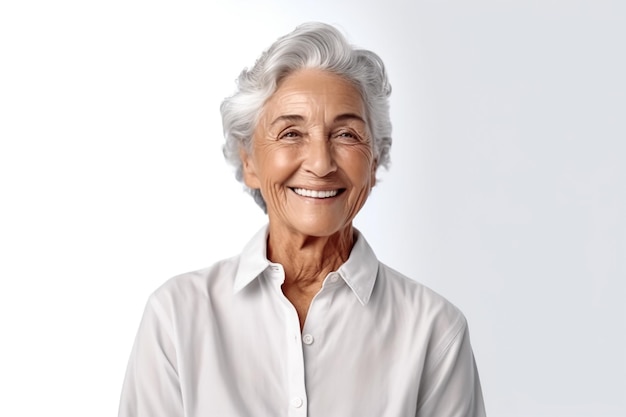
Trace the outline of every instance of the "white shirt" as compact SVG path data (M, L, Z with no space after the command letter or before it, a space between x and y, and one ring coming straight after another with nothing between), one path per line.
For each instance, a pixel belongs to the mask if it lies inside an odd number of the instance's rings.
M325 277L322 288L312 301L301 333L297 312L280 290L284 277L282 266L266 259L267 228L263 228L248 244L239 256L222 261L207 269L178 276L168 281L150 296L132 351L121 398L119 417L369 417L421 416L426 417L476 417L485 415L481 390L472 352L465 318L459 310L436 293L380 263L362 235L358 234L349 259L336 271Z

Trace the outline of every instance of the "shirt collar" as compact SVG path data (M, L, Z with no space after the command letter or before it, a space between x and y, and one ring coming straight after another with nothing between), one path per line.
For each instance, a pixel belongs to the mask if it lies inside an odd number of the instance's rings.
M239 257L239 261L234 283L234 292L237 293L255 279L270 265L270 261L267 259L266 250L268 227L266 224L257 232L244 248Z
M348 259L337 271L344 281L353 292L362 305L367 304L370 299L378 271L378 261L373 251L361 233L355 229L355 243ZM271 264L266 255L268 226L264 225L253 237L244 248L240 256L234 283L234 292L237 293L262 274Z
M373 250L369 245L364 237L359 231L355 229L355 242L349 257L347 261L338 269L338 272L357 297L362 305L366 305L369 301L377 276L379 263Z

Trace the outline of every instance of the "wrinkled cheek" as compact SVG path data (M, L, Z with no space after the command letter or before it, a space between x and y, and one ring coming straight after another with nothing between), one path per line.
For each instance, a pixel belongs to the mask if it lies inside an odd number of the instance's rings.
M362 208L366 202L369 195L369 192L371 187L368 187L361 189L356 199L351 208L350 218L354 218Z
M357 165L363 168L367 167L371 168L374 164L374 156L373 151L369 145L360 144L362 145L356 145L342 149L338 149L337 152L338 157L342 158L348 166L351 166L356 169Z
M270 200L275 203L280 193L280 187L276 184L268 180L267 180L262 184L261 192L265 200L268 201Z
M271 211L277 214L285 213L288 208L287 203L288 198L287 193L290 191L280 183L270 181L266 181L261 191L261 192L268 208L268 211Z

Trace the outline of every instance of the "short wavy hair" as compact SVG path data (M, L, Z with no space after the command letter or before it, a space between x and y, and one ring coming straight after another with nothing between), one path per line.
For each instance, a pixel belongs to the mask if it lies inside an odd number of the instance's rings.
M391 87L382 61L378 55L371 51L353 47L336 27L323 23L311 22L300 25L292 32L278 39L260 57L251 69L243 69L237 80L237 88L234 94L223 101L220 107L225 139L223 150L226 160L234 166L236 179L243 183L243 166L240 156L240 149L250 152L254 131L265 103L276 90L281 80L290 74L301 69L318 69L331 72L343 77L353 83L362 96L366 109L366 120L372 136L373 149L377 165L388 168L391 143L391 125L389 107L389 97L391 93ZM260 207L266 212L266 205L259 189L249 189L244 183L245 190L249 192Z

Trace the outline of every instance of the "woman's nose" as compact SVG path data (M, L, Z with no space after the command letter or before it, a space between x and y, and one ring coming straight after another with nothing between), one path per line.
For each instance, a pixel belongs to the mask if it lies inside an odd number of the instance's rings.
M334 159L331 141L327 137L319 135L320 136L312 137L308 144L304 161L303 166L306 170L314 174L319 177L324 177L336 170L336 164Z

